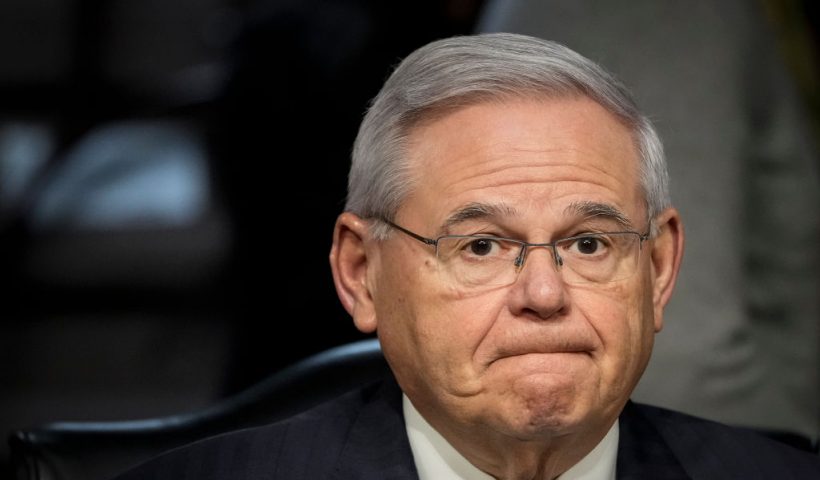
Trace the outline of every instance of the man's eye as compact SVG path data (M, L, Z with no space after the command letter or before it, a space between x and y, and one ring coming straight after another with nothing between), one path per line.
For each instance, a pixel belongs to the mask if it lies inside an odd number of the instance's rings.
M589 256L603 253L608 245L599 237L589 236L591 237L580 237L575 239L569 247L570 250L580 255Z
M486 256L492 253L494 247L496 243L492 240L488 239L473 239L467 246L467 250L471 253L477 256Z
M599 239L590 237L586 237L577 240L576 244L579 252L585 254L591 254L595 253L598 249L599 245Z

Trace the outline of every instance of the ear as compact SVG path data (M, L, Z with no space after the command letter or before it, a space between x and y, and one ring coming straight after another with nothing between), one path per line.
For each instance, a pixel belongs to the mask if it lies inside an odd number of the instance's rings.
M659 332L663 325L663 309L671 297L680 267L684 248L684 232L679 213L675 208L668 208L657 217L655 223L658 233L656 237L650 242L651 248L652 287L655 331Z
M375 252L372 245L368 245L368 226L366 222L355 214L345 212L338 217L334 228L333 241L329 257L335 286L339 299L348 313L353 317L354 323L359 330L365 333L371 333L376 330L377 322L371 291L371 284L368 280L368 270L373 268L375 264Z

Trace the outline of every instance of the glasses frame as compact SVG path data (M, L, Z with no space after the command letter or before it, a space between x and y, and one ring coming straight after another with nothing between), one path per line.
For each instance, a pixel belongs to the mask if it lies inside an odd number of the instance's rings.
M601 232L591 233L563 238L558 239L551 242L539 243L526 242L522 240L510 238L494 236L472 235L443 235L434 239L422 236L390 221L380 217L381 221L403 233L427 245L435 247L437 259L438 257L438 243L443 238L481 238L491 240L510 242L520 245L521 249L514 262L515 268L520 271L523 267L526 257L526 252L529 247L549 247L553 254L553 258L557 267L562 267L564 262L556 247L560 243L570 240L576 240L598 235L610 235L633 234L639 237L639 255L642 250L643 242L650 238L651 230L643 234L636 231L624 230L626 231Z

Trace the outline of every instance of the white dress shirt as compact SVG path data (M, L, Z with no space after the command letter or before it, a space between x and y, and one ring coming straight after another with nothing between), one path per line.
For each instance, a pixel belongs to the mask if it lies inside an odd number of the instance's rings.
M444 439L419 413L405 395L403 395L403 409L406 428L414 460L420 480L493 480L493 477L475 467ZM558 477L559 480L615 480L615 474L619 434L617 421L595 448L568 470Z

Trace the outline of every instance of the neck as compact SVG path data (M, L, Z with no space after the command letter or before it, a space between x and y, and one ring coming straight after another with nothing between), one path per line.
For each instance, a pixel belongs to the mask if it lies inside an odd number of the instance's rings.
M480 439L482 434L477 433L470 437L443 435L462 455L479 468L497 479L514 480L548 480L555 479L576 464L595 448L606 434L607 429L592 435L524 440L500 436L492 439L486 436L481 441L463 442L463 438Z
M559 435L546 433L525 438L504 434L482 426L464 427L455 427L431 414L418 413L462 456L474 466L496 479L554 479L565 472L584 458L600 443L610 430L617 417L599 428Z

